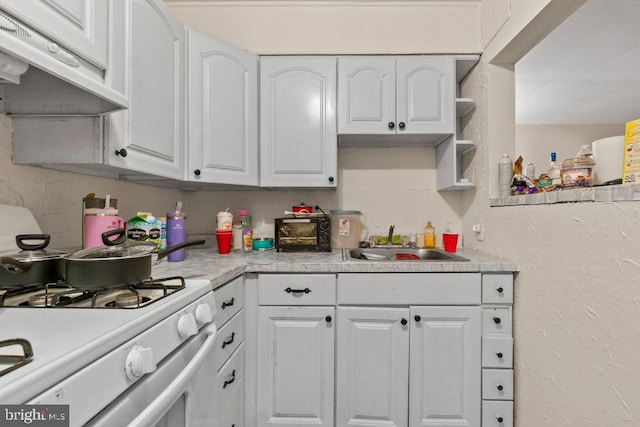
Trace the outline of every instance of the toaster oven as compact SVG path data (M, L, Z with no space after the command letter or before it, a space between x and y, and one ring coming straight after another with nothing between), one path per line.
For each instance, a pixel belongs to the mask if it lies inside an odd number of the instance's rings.
M321 217L295 218L275 218L275 247L278 252L327 252L331 251L331 225L329 216Z

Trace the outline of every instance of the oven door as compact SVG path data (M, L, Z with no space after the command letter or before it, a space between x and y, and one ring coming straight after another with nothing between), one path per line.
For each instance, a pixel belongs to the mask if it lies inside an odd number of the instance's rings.
M216 335L216 326L212 323L162 361L156 370L140 380L87 423L87 426L99 426L110 427L115 425L172 427L207 426L217 425L217 416L215 408L215 388L216 368L214 350Z

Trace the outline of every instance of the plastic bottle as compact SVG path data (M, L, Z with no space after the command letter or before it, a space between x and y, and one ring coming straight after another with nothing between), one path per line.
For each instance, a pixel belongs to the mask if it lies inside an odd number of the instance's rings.
M513 163L510 157L505 153L501 158L499 164L499 197L511 196L511 185L513 177Z
M253 240L252 219L250 215L248 215L248 211L244 210L239 210L239 217L242 227L243 252L251 252L253 245Z
M431 221L428 221L426 226L424 230L424 247L427 248L434 248L435 246L435 230L431 223Z
M535 166L533 163L529 162L530 163L527 163L525 170L525 176L530 179L534 179L536 178L535 173Z
M547 172L548 177L552 180L552 185L555 186L555 185L560 186L562 182L561 177L561 170L560 166L556 163L556 153L551 151L551 162L549 170Z

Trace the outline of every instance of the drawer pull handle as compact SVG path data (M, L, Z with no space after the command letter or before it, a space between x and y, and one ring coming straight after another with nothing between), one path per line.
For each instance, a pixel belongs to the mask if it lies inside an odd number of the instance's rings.
M225 308L233 306L235 302L235 300L233 297L228 301L226 301L222 303L221 307L224 311Z
M499 325L501 323L501 319L498 317L494 317L493 319L496 325Z
M408 319L402 318L400 322L403 325L407 325L408 321L406 320Z
M499 384L497 384L497 387L498 391L503 391L504 388L503 385Z
M502 419L504 418L498 415L496 418L498 422L499 423L503 423L504 420Z
M325 320L327 323L331 323L332 321L332 317L329 315L328 314L325 318Z
M502 352L499 352L497 353L496 354L499 359L501 359L503 358L503 354Z
M223 343L221 348L223 349L228 345L232 344L234 341L235 336L235 332L233 332L228 340L223 342Z
M499 287L496 289L498 293L502 294L504 291L503 287Z
M415 314L414 319L416 322L420 322L421 321L421 317L420 315L416 315Z
M286 292L290 294L292 293L297 294L303 294L301 293L307 294L311 292L312 291L308 288L300 289L293 289L290 287L289 287L285 289L285 293Z
M234 382L236 377L235 376L235 368L232 372L230 380L225 380L225 381L222 388L226 388L226 387Z

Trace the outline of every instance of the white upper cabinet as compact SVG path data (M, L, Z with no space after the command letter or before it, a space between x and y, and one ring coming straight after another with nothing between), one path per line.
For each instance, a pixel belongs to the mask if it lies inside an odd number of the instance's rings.
M194 182L248 185L258 186L258 109L257 78L258 56L225 44L208 35L189 29L187 33L188 41L188 94L188 139L189 165L187 179Z
M267 187L335 187L337 183L337 135L335 106L336 102L336 57L261 57L260 73L260 185Z
M391 57L338 57L338 85L339 89L338 100L338 132L342 134L395 134L396 110L396 89L395 58Z
M130 110L110 114L106 118L106 143L105 161L111 165L135 171L181 180L185 178L185 31L183 26L168 10L161 0L132 0L114 2L114 43L121 43L125 53L123 64L117 64L125 69L119 77L115 71L111 83L117 88L122 88L130 101ZM125 35L121 40L119 34Z
M107 66L107 51L108 1L104 0L0 0L0 8L4 10L42 34L58 42L84 59L104 70Z
M455 131L454 107L455 99L455 73L453 57L427 56L372 56L374 57L339 57L338 130L341 135L402 135L413 136L412 141L438 142ZM348 144L360 145L368 140L349 137L340 140Z

